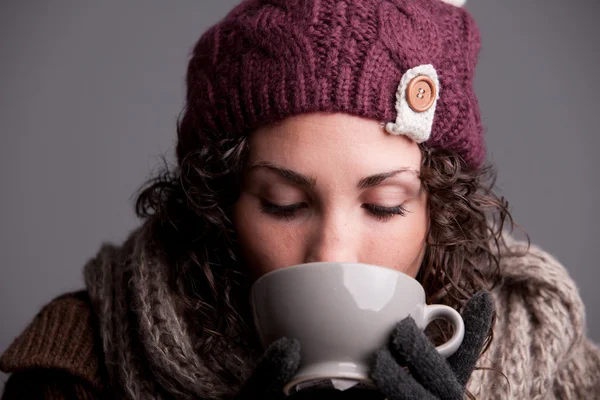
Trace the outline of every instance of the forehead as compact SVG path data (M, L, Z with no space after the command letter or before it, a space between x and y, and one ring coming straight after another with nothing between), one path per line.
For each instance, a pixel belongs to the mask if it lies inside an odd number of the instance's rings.
M357 171L364 173L378 173L394 167L411 167L418 170L421 162L421 153L417 144L404 136L389 135L377 121L341 113L313 113L297 115L276 123L260 128L251 134L249 139L250 151L250 163L264 161L273 162L290 168L301 169L312 169L316 174L334 170Z

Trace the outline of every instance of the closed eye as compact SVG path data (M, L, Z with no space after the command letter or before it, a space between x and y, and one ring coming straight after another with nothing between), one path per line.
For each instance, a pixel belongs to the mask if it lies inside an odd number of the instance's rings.
M305 203L300 203L288 205L277 205L264 200L262 200L260 210L264 213L273 216L278 219L284 219L289 221L295 218L302 209L307 207ZM364 204L361 206L365 209L378 220L384 222L389 220L395 216L405 216L408 211L403 205L392 207L386 207L368 204Z
M405 216L408 211L406 209L403 205L399 205L394 207L384 207L375 205L365 204L362 207L367 209L371 213L379 219L377 220L386 221L397 215Z

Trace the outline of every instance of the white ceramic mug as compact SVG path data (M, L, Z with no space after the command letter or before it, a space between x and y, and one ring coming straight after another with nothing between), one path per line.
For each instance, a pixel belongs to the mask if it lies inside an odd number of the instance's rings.
M464 324L459 312L445 305L426 305L424 289L417 280L397 270L369 264L329 262L314 262L287 267L270 272L259 278L251 288L250 298L256 332L265 348L280 337L297 338L301 345L301 363L298 372L284 387L285 394L295 391L297 385L321 379L338 379L372 385L369 375L369 363L376 350L385 345L395 324L410 315L422 331L433 319L447 319L454 327L454 334L447 343L437 347L438 352L445 357L452 355L461 344L464 336Z

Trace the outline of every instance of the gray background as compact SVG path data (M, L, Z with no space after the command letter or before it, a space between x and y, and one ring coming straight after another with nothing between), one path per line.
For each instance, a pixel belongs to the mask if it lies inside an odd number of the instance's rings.
M161 153L173 158L176 118L183 104L184 76L188 54L201 32L223 15L238 1L230 0L117 2L63 1L0 1L0 161L0 353L5 349L45 303L62 292L83 287L81 267L104 240L119 241L137 224L132 208L134 192L159 164ZM478 22L484 42L476 81L490 155L499 168L499 189L511 202L515 218L530 234L533 240L564 263L579 286L587 309L589 336L600 342L600 294L598 290L600 219L596 206L600 197L597 153L600 143L596 120L598 116L599 2L579 0L471 0L467 6ZM0 390L6 377L0 374Z

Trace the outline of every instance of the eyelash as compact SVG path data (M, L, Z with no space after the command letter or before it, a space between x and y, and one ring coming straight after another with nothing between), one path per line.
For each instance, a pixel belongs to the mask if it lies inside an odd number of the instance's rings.
M295 217L298 210L304 208L304 204L295 204L283 206L279 206L263 200L260 208L261 212L271 215L278 219L285 219L289 221ZM366 204L362 206L366 209L380 221L385 222L397 215L404 216L408 212L405 207L401 205L394 207L385 207L374 205Z

